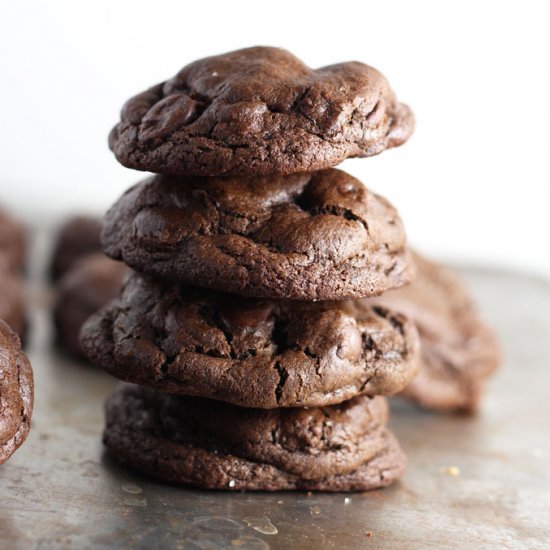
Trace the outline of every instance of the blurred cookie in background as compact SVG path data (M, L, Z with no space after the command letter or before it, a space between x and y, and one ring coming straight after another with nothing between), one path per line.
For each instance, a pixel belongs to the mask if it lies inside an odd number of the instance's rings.
M494 331L481 316L467 287L458 274L449 268L429 260L415 252L414 259L417 269L417 276L413 283L405 287L391 291L373 300L388 307L396 308L416 323L420 338L421 355L419 372L401 393L424 408L438 411L472 413L478 409L486 379L500 364L499 345Z
M77 261L71 269L66 272L60 280L57 287L53 312L57 344L70 354L80 358L85 358L79 343L79 334L81 326L89 317L112 299L118 296L125 276L130 270L123 264L112 260L100 253L86 255Z
M13 274L0 269L0 318L8 324L12 330L16 332L23 343L26 341L27 325L27 320L26 299L24 287L20 278Z
M26 231L22 223L17 220L4 209L0 206L0 270L8 271L14 273L19 273L23 271L25 266L26 246Z
M80 259L89 254L101 251L100 236L101 223L99 218L83 215L77 215L70 218L62 225L58 231L54 246L50 268L50 274L53 281L58 280Z
M25 267L26 245L26 230L22 223L16 219L5 209L0 206L0 319L6 322L18 335L21 341L25 341L27 325L25 294L21 275Z

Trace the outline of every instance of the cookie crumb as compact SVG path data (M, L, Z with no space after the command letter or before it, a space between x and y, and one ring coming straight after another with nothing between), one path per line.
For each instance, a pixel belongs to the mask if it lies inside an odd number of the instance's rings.
M370 531L365 531L365 535L370 538L370 536L371 538L373 534L372 531L368 530Z
M442 472L449 476L456 477L460 475L460 469L456 466L450 466L442 468Z

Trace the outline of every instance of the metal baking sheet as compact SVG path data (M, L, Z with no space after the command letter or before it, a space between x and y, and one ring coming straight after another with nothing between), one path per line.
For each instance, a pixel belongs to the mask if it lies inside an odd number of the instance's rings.
M104 453L101 442L104 400L115 382L102 372L68 359L52 349L48 286L41 273L48 245L46 233L39 233L35 248L37 263L31 270L32 332L28 352L34 368L36 383L36 403L31 432L26 443L0 470L0 547L9 549L56 548L153 548L265 550L269 549L454 548L549 548L550 532L550 285L542 280L518 274L482 269L463 270L488 318L496 325L504 348L505 364L489 385L480 416L472 418L430 414L394 400L391 424L409 458L408 470L400 482L388 489L364 494L242 493L203 492L167 486L120 467Z

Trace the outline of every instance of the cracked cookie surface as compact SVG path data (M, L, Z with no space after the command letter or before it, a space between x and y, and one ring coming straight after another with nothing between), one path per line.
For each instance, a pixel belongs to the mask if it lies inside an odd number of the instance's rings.
M33 405L34 390L32 368L26 356L22 351L18 336L4 321L0 320L0 464L6 461L26 439L29 431Z
M249 299L185 286L165 284L133 274L125 283L121 296L90 318L81 331L81 345L91 361L120 379L153 387L163 391L211 398L247 407L270 408L321 405L339 403L360 394L372 395L391 395L402 389L416 372L418 340L415 328L405 316L389 310L351 301L314 303Z
M105 252L114 259L122 260L136 270L157 277L248 296L310 300L338 299L376 295L410 282L414 269L406 244L406 236L397 211L383 198L367 190L361 182L340 170L331 169L313 173L257 178L204 178L155 176L129 189L108 212L103 221L102 240Z
M358 397L340 405L305 409L280 409L274 410L246 409L210 400L162 394L146 388L125 385L118 388L107 402L104 441L111 453L121 461L143 472L172 483L212 489L241 490L289 490L352 491L372 489L388 485L402 474L405 466L405 458L393 436L386 428L387 406L384 398Z
M126 266L118 262L114 262L99 252L82 257L63 276L58 283L53 311L53 315L57 342L64 350L77 357L84 358L79 339L80 329L88 317L119 295L124 278L130 272Z
M486 379L498 366L500 359L499 346L494 332L481 317L466 286L454 271L414 253L414 258L417 269L417 277L411 285L376 298L372 302L403 311L416 324L420 338L420 368L418 374L401 393L426 408L445 411L474 412L478 407L480 398Z
M119 161L127 167L164 174L212 176L285 174L318 170L334 166L346 158L371 156L404 143L412 134L414 123L412 112L407 106L398 102L385 77L375 69L359 62L347 62L312 70L287 51L268 47L253 47L199 60L186 66L174 77L130 99L123 107L120 121L111 132L108 143Z

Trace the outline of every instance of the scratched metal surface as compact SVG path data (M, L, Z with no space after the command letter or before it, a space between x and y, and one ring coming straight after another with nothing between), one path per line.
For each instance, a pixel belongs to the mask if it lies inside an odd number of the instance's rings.
M425 413L402 403L394 403L391 424L409 458L409 468L401 482L386 490L365 494L227 494L185 490L166 486L119 467L103 453L100 438L103 423L102 402L114 384L107 375L68 360L52 350L47 291L35 265L33 278L33 330L29 351L36 378L36 404L31 433L25 445L0 470L0 547L9 549L56 548L120 548L249 549L474 548L544 548L550 540L550 375L547 368L550 355L550 286L540 280L502 272L470 269L465 272L485 312L498 329L507 359L499 375L490 383L482 412L477 418L446 417ZM42 235L35 257L43 257L47 246Z

